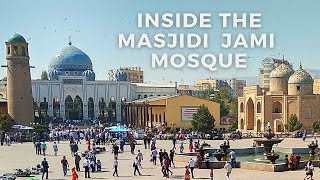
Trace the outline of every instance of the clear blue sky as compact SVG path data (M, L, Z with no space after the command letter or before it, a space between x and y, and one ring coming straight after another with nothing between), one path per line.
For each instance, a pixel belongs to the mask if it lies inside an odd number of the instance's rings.
M107 79L108 70L124 66L141 66L145 73L145 80L154 82L171 81L182 82L192 84L195 79L213 77L222 77L226 78L233 77L254 76L258 75L258 69L261 65L261 60L269 56L281 58L283 54L297 68L300 60L305 68L319 69L320 18L320 1L308 0L304 1L292 0L273 0L265 1L249 0L239 1L225 0L221 1L203 0L186 1L182 0L161 0L156 1L144 0L135 1L129 0L93 0L89 1L79 0L68 0L42 1L20 0L10 1L1 1L0 8L0 43L0 63L5 65L5 42L11 34L16 32L28 39L31 63L36 68L32 70L32 79L39 78L42 70L47 70L48 63L68 42L68 35L72 36L73 45L79 48L89 55L93 63L93 67L98 79ZM202 68L194 69L184 68L180 70L170 68L165 70L151 68L151 52L161 53L165 51L169 53L181 52L177 50L171 50L123 49L118 49L117 36L119 32L128 33L183 32L187 33L194 32L202 33L199 29L183 30L169 29L171 30L138 29L136 21L138 12L156 12L160 13L167 12L177 13L190 12L194 13L205 12L212 12L214 21L219 12L262 12L263 28L256 32L274 32L276 36L276 47L271 50L254 49L245 51L251 57L248 61L248 68L244 70L229 69L212 72ZM219 39L222 30L219 23L215 22L214 27L207 31L210 35L210 49L205 51L199 49L198 53L209 52L215 54L222 52L237 52L232 50L228 51L221 50L215 40ZM235 33L243 31L249 33L255 31L248 29L236 30L228 29L226 30ZM5 69L0 69L0 77L5 76ZM190 50L183 50L184 53L195 52Z

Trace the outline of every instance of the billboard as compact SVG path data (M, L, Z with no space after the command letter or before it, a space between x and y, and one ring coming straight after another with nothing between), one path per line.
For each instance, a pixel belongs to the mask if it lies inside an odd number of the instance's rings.
M198 108L198 106L191 106L193 107L187 106L189 107L181 107L181 120L184 121L192 121L193 119L193 114L197 112Z

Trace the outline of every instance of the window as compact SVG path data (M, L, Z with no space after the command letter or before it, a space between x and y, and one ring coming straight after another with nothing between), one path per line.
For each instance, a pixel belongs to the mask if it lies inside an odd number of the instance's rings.
M312 109L308 107L307 109L306 107L305 114L305 118L307 119L311 119L312 117Z
M144 94L144 98L147 98L149 96L145 95Z
M18 47L17 46L13 46L14 51L13 49L13 51L14 55L18 55Z
M138 98L139 99L141 99L141 95L139 93Z
M22 47L22 56L25 56L26 55L25 51L25 47Z
M71 72L67 71L64 73L68 76L71 74L69 73Z
M75 71L74 74L76 77L78 74L78 72Z
M297 86L297 91L300 91L301 87L299 86Z
M7 54L10 55L10 47L7 47Z

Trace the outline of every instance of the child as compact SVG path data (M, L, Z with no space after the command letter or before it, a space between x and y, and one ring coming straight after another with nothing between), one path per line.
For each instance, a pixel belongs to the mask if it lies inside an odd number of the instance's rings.
M101 170L101 161L99 160L97 160L97 171L100 172Z
M213 180L214 178L213 173L213 169L211 169L210 172L210 180Z
M78 176L76 172L75 167L73 167L72 170L72 180L78 180Z

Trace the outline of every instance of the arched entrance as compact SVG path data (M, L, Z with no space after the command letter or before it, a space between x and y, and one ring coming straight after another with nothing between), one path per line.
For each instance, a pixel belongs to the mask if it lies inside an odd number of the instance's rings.
M251 98L249 98L249 99L246 106L246 116L247 126L247 130L253 130L254 128L254 104Z
M70 95L69 94L65 100L65 113L66 119L75 120L79 120L83 119L83 106L82 99L78 96L75 97L74 102Z
M259 119L257 122L257 132L261 132L261 121Z
M274 126L275 132L284 132L284 127L281 119L275 119L274 122Z

